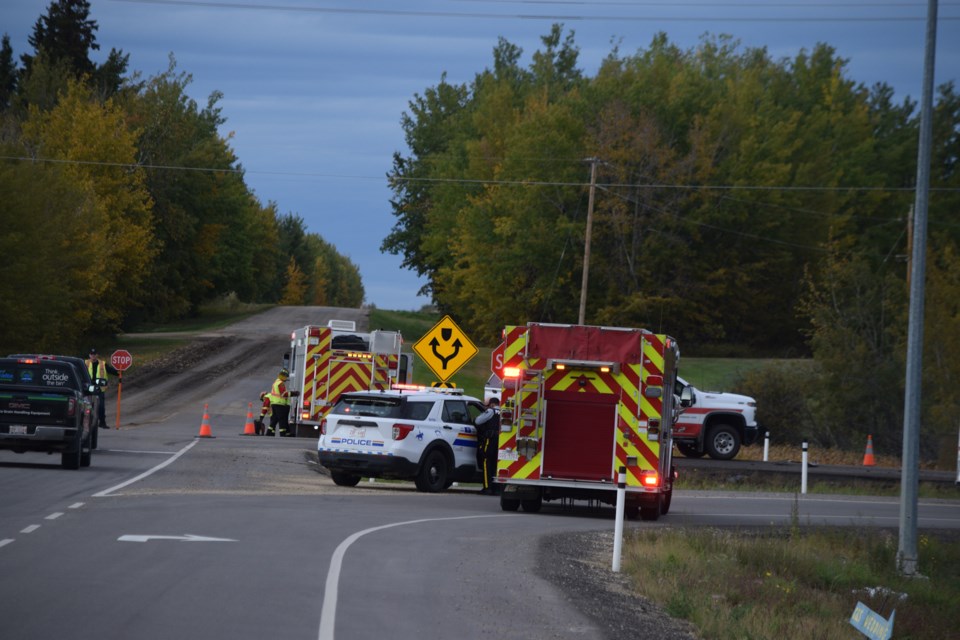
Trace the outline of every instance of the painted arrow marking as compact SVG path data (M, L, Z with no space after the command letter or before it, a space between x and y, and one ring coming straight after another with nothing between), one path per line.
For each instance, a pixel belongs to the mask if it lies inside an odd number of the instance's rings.
M200 536L188 534L181 536L155 535L124 535L118 538L118 541L137 542L146 542L152 540L170 540L194 542L235 542L238 540Z

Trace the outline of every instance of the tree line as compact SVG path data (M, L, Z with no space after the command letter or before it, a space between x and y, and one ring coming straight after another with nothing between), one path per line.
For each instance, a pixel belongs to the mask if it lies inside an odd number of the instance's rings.
M232 294L244 302L360 306L365 295L358 267L317 234L308 232L300 215L279 212L276 203L261 204L245 183L243 166L218 128L226 121L217 105L222 96L215 91L201 107L186 94L193 77L178 70L172 53L167 71L146 79L128 71L129 55L113 48L100 65L90 60L91 52L100 49L87 0L54 0L37 20L28 42L34 51L16 57L6 34L0 47L0 255L4 256L4 275L0 280L0 299L4 300L5 320L0 326L0 351L51 351L74 348L90 335L109 335L144 322L162 323L195 315L202 304Z
M401 121L408 150L395 153L390 178L395 223L381 248L402 256L404 265L427 279L425 289L442 311L454 314L471 334L494 344L503 325L536 321L573 323L578 320L588 210L593 199L586 323L642 327L675 335L687 353L813 356L813 369L765 371L743 385L760 397L768 425L784 437L811 437L828 444L857 444L869 433L894 445L902 423L902 368L905 357L909 214L914 199L919 118L914 100L895 101L893 88L883 83L868 88L848 77L844 60L826 43L776 61L762 48L745 48L729 36L705 35L696 47L683 50L661 33L644 49L628 55L614 47L591 78L580 69L574 34L555 24L527 65L521 64L522 49L502 38L494 49L492 64L463 85L441 80L413 97ZM960 410L960 266L956 249L960 233L960 99L950 82L937 88L930 197L925 382L926 421L935 432L956 435Z

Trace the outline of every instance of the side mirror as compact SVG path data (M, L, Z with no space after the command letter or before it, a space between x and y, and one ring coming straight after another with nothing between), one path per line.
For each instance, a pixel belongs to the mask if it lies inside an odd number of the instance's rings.
M692 406L696 403L696 396L692 388L686 385L681 392L680 399L680 403L681 407L686 408Z

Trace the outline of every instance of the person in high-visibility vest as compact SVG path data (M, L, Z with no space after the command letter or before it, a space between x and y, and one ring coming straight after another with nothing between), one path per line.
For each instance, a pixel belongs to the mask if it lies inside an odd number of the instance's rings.
M300 395L296 392L292 392L286 388L286 382L289 377L289 371L284 368L280 370L277 378L274 382L269 396L271 401L271 417L268 433L277 433L277 427L279 423L279 436L285 436L292 435L289 430L289 421L290 397Z
M98 426L103 429L108 429L105 418L105 390L108 384L108 374L117 375L118 371L114 367L99 359L97 349L92 347L89 352L88 357L85 361L86 367L90 377L97 386L98 406L97 412Z

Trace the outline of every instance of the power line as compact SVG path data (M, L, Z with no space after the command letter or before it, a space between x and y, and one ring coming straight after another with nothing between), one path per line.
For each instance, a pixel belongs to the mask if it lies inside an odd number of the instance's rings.
M275 176L281 177L366 180L397 182L535 187L588 187L590 182L564 181L480 179L462 178L427 178L396 176L387 177L313 172L269 171L229 168L197 167L63 159L0 155L0 160L40 163L110 167L126 169L137 169ZM607 188L701 190L779 192L896 192L909 193L914 191L914 187L850 186L798 186L776 185L727 185L654 183L646 184L616 183L598 183L597 187ZM930 187L931 192L951 193L960 191L960 187Z
M651 15L641 16L557 14L520 14L380 9L283 5L271 5L255 3L213 2L202 0L114 0L130 4L148 4L219 9L230 9L328 14L371 15L398 17L536 20L549 20L567 22L607 21L624 22L649 21L672 22L891 22L924 21L926 16L886 16L788 17L680 16L661 16ZM960 16L940 16L941 21L960 20ZM762 8L760 4L753 7Z

